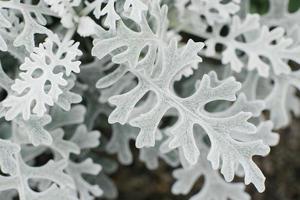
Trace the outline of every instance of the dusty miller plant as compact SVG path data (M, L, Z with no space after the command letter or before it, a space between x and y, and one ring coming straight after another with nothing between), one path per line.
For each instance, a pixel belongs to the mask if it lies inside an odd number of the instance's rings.
M288 0L269 0L270 8L267 14L261 16L250 12L248 0L100 0L0 0L0 77L1 95L0 114L1 118L0 161L0 199L10 200L18 196L19 200L77 200L91 200L100 197L117 198L117 190L108 175L116 171L117 163L104 154L116 154L120 164L129 166L134 160L129 143L132 139L139 150L139 159L151 170L156 169L161 160L174 168L173 174L175 182L171 189L173 194L187 194L202 175L205 179L202 189L190 200L245 200L251 198L245 191L245 185L252 183L260 193L265 190L265 176L251 157L256 156L268 156L271 147L278 143L279 137L275 130L289 125L291 114L300 115L300 103L296 93L300 86L300 72L293 67L300 63L300 12L288 13ZM100 123L111 127L110 135L100 136L98 115L106 115L108 120ZM235 177L242 177L244 183L232 182Z

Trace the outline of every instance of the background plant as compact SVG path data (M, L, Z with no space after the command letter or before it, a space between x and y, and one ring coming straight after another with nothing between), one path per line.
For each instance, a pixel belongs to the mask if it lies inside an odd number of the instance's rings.
M271 146L277 145L279 140L278 130L289 125L292 117L300 115L300 107L297 93L300 86L298 66L300 62L300 38L298 2L285 0L253 1L228 0L105 0L87 1L73 0L2 0L0 4L0 79L1 93L0 114L1 118L0 161L1 172L0 197L4 199L18 198L22 200L47 199L76 199L117 198L118 190L109 176L117 170L118 164L131 165L136 157L150 170L157 169L163 162L172 172L175 181L170 191L176 195L189 193L199 178L205 177L200 191L188 197L193 200L208 199L250 199L250 195L245 191L245 185L252 183L258 192L265 192L265 176L252 157L257 156L265 157L269 154ZM132 149L131 140L136 144Z

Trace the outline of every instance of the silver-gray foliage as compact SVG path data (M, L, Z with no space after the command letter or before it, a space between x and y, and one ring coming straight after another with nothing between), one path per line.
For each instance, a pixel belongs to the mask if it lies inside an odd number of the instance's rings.
M294 68L300 63L300 11L288 13L288 0L269 0L270 9L266 15L250 14L247 0L176 0L172 1L162 0L2 0L0 4L0 88L1 95L0 110L0 167L2 173L0 177L0 199L13 200L17 195L20 200L52 199L63 200L91 200L102 196L110 199L118 197L117 189L109 176L117 170L117 164L104 154L116 154L120 164L129 165L134 161L133 150L130 141L134 141L139 151L139 159L151 170L155 170L162 161L174 169L175 182L171 189L174 194L187 194L192 188L197 179L203 176L205 180L200 192L194 195L190 200L247 200L251 198L245 191L245 185L252 183L260 193L265 190L265 176L253 160L252 156L267 156L271 147L278 143L279 135L273 131L288 125L292 114L300 116L300 103L296 93L300 88L300 72ZM243 177L245 184L232 182L235 176ZM100 137L99 129L110 130L110 137L105 134ZM41 165L39 157L47 161ZM270 112L269 116L263 114L265 110Z

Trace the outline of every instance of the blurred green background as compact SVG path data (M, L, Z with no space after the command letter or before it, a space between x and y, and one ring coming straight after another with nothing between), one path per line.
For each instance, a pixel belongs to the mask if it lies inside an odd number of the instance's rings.
M267 12L269 7L269 0L250 0L251 4L251 5L250 9L252 13L256 13L263 14ZM290 12L295 12L299 9L300 5L300 0L289 0L289 8L288 8ZM285 1L283 0L278 0L281 1ZM242 1L244 0L240 0Z

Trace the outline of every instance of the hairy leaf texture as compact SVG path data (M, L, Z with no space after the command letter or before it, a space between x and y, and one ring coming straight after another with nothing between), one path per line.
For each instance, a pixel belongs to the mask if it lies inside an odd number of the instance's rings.
M82 177L83 174L98 175L102 168L100 165L93 162L92 159L89 158L79 163L70 160L68 165L67 172L73 177L80 199L81 200L92 200L96 197L101 196L103 192L98 185L92 185L88 182ZM76 129L76 130L71 140L73 143L77 144L80 149L87 149L97 147L99 144L100 133L97 131L88 132L87 128L83 124Z
M106 55L114 50L118 49L122 47L127 47L127 49L112 58L114 63L125 63L128 59L128 63L131 67L135 67L138 63L139 58L142 51L145 47L149 47L149 51L147 53L149 62L154 59L153 55L158 48L159 50L162 45L161 40L164 36L167 24L167 17L166 19L167 7L165 6L160 10L162 11L155 16L161 18L157 26L157 32L153 32L150 27L144 15L140 24L140 31L136 32L132 30L128 27L121 21L119 21L119 26L115 37L110 38L105 40L95 40L95 45L92 51L92 54L97 55L98 58L102 58ZM151 70L150 68L146 70Z
M130 125L119 125L117 124L112 126L113 130L112 134L113 134L111 139L108 144L107 143L106 150L110 153L116 153L118 157L118 159L122 164L127 165L131 164L133 161L133 156L130 149L130 143L129 145L130 140L134 140L137 136L138 134L138 130L129 126Z
M116 4L120 1L112 0L96 0L90 3L88 2L86 2L88 11L89 10L93 10L93 15L98 19L101 17L105 17L103 24L103 26L109 29L109 31L115 32L116 28L116 22L121 18L117 12L116 9Z
M295 101L295 95L296 91L292 89L295 89L300 90L300 71L298 70L299 71L291 72L292 73L286 75L274 76L273 79L274 83L274 87L271 92L266 98L266 108L270 110L271 112L271 119L274 123L276 125L275 128L278 128L286 126L290 121L290 111L293 111L295 115L299 115L300 113L291 106L296 105L300 105L296 102L292 102Z
M26 2L24 3L20 0L11 0L7 1L1 1L0 4L0 8L6 8L16 10L21 13L21 15L23 19L24 25L22 30L14 39L14 46L20 46L24 45L27 51L31 51L35 45L35 35L38 34L44 34L48 36L49 36L53 33L48 29L44 26L47 24L47 19L43 16L46 15L55 16L55 14L49 10L46 6L43 1L39 1L38 4L34 5L28 4Z
M10 28L12 26L10 22L6 19L2 13L3 11L4 13L3 9L0 9L0 29L6 28ZM8 49L6 42L1 34L0 35L0 50L3 51L7 51Z
M222 200L233 199L239 200L242 199L250 199L250 197L244 190L245 188L243 184L239 183L228 183L223 180L220 176L218 171L213 170L210 165L207 161L206 156L209 156L209 150L204 138L205 134L202 129L196 129L197 135L197 145L201 150L202 154L200 155L196 165L189 166L185 166L180 169L176 169L173 173L173 175L177 180L171 189L174 194L186 194L190 191L197 180L201 176L205 177L204 181L205 181L200 192L189 199L191 200L217 200L224 199ZM243 135L242 141L250 141L262 139L263 143L269 146L273 146L277 144L279 139L278 134L272 132L273 125L271 121L261 122L255 134L247 135ZM237 169L236 174L240 176Z
M62 109L58 108L53 109L51 113L52 118L54 119L47 127L52 133L53 139L54 137L53 143L50 147L55 151L59 153L63 158L68 160L68 165L66 166L66 170L67 174L71 176L74 181L74 188L71 188L77 199L84 200L91 200L97 197L102 195L102 191L98 185L93 185L81 175L86 174L97 176L100 173L101 167L99 164L93 162L91 158L84 159L84 156L78 153L87 154L88 150L96 147L99 145L100 131L89 131L83 123L86 111L85 107L81 105L77 105L72 108L69 112L63 111ZM63 133L62 129L57 129L57 127L62 127L79 124L69 140L63 140ZM79 155L70 157L70 154L77 154ZM85 159L82 161L80 160Z
M92 185L85 180L82 176L84 174L98 175L101 170L101 169L100 165L93 163L92 159L86 159L86 160L80 163L70 162L69 163L67 171L73 177L78 190L78 192L80 196L80 200L90 200L94 199L95 196L101 196L103 192L99 187L98 185Z
M13 80L4 72L1 62L0 65L0 87L6 91L8 92L6 93L10 93L12 92L11 87L12 83L13 85ZM3 117L3 112L5 112L1 110L5 108L2 108L2 104L0 107L0 109L2 112L0 112L0 116Z
M125 15L127 14L129 18L137 22L140 22L142 20L143 12L147 11L148 10L148 6L141 0L126 0L124 4L124 9ZM155 1L157 0L153 0Z
M246 174L245 178L246 184L253 182L260 192L264 190L264 176L252 160L252 156L257 155L266 155L270 149L259 140L251 141L241 141L230 134L234 133L243 135L254 133L257 127L246 121L253 115L249 112L232 112L219 116L214 116L206 112L204 108L207 103L218 100L235 101L237 92L240 88L241 84L235 81L233 77L220 81L213 72L208 75L204 75L195 93L187 98L181 98L172 91L174 78L179 74L189 65L202 61L198 54L203 47L203 43L196 43L190 40L185 46L177 47L177 42L174 38L169 42L161 42L157 44L157 38L146 24L145 17L140 32L135 32L126 27L121 23L116 36L108 39L100 40L95 40L95 46L91 53L101 59L106 55L112 53L112 61L119 64L123 64L112 73L98 82L97 86L101 87L102 83L106 87L112 84L123 76L126 72L130 72L136 76L138 80L138 85L128 92L120 95L116 95L110 98L109 102L117 107L109 116L109 122L114 123L118 122L122 124L129 122L132 126L140 128L140 132L136 140L136 146L139 148L153 146L155 145L155 134L158 128L159 123L168 110L173 109L177 110L179 118L176 124L171 130L173 139L170 143L170 147L182 149L185 157L189 163L195 164L199 156L199 150L196 145L195 139L193 133L193 126L200 125L208 135L212 145L208 158L212 163L215 170L221 166L222 172L225 176L226 180L231 181L234 176L234 166L241 164ZM148 92L153 92L156 97L156 103L152 105L150 110L132 119L130 117L136 105ZM147 45L149 48L146 55L142 58L139 57L143 49ZM126 47L126 49L113 53L112 52L121 47Z
M73 124L80 124L76 129L69 141L69 145L72 144L76 146L84 154L86 154L88 150L99 146L100 131L89 131L85 125L81 124L84 120L85 108L82 106L76 106L72 108L71 112L67 112L60 110L55 111L57 117L62 114L66 116L60 117L62 121L54 123L60 123L60 127L61 125L65 126ZM68 173L74 180L76 188L76 193L78 193L79 199L85 200L94 199L94 198L102 195L102 191L98 185L92 185L86 180L82 177L83 174L98 175L102 167L99 164L95 163L89 158L79 162L78 162L81 158L80 154L76 159L72 159L69 157L68 165L66 169ZM58 125L50 126L51 127L55 127Z
M70 158L70 154L79 154L80 152L80 148L74 143L63 139L65 132L64 131L61 127L60 129L56 129L50 132L53 138L53 143L51 144L51 148L55 151L59 153L64 159L66 159Z
M248 70L252 70L256 69L261 76L266 77L270 76L270 72L275 73L275 75L286 74L291 72L290 66L288 65L286 61L291 60L297 63L300 63L299 56L300 50L300 46L292 46L293 40L284 36L284 29L279 27L271 30L266 26L260 26L259 21L259 16L255 15L249 15L242 21L238 16L234 16L230 25L229 26L229 33L225 36L221 36L222 25L214 27L214 35L206 41L207 48L206 55L211 56L216 54L215 50L215 46L217 43L225 45L225 49L222 53L222 64L229 64L234 71L240 72L242 68L247 68ZM242 54L244 52L247 56L247 61L244 63ZM245 41L241 39L243 37Z
M0 27L0 36L6 44L6 48L2 50L7 51L16 58L23 62L25 57L27 56L27 52L25 48L23 47L15 47L14 45L14 41L22 31L24 27L24 22L22 22L18 15L18 12L14 10L4 10L3 8L0 12L9 22L9 26L4 22L0 22L1 23L3 23L2 27Z
M100 165L92 162L92 159L86 159L85 161L79 162L82 156L79 151L84 150L86 152L91 148L98 147L100 134L98 131L88 131L84 124L80 124L84 120L83 117L85 113L85 108L82 106L74 106L70 112L66 112L56 107L51 112L51 116L54 120L46 126L53 139L52 144L44 144L38 148L22 148L22 150L26 150L24 154L24 159L30 160L46 151L47 153L47 148L53 152L55 159L66 162L64 169L73 181L73 185L64 189L65 193L66 191L75 196L71 199L94 199L95 196L99 196L102 194L102 190L96 185L92 185L82 177L82 173L87 174L97 175L101 169ZM22 133L20 127L14 134L14 139L21 145L30 144L30 142ZM46 180L38 182L38 187L42 192L44 187L48 188L50 183ZM66 126L79 124L74 133L63 129ZM68 140L63 138L68 134L72 134L72 137Z
M226 1L218 0L176 0L176 4L175 4L181 15L195 15L198 17L204 17L207 24L209 25L213 25L217 23L224 23L229 21L231 16L237 12L238 10L239 12L239 6L240 0L231 0L224 2ZM185 6L185 5L188 5L186 11Z
M17 145L9 141L3 140L1 138L0 143L0 163L1 171L3 171L5 173L12 174L16 174L17 172L17 168L15 158L16 160L16 154L20 152L20 147Z
M138 134L138 129L128 125L112 124L113 131L112 133L113 135L106 147L107 152L112 153L117 153L118 159L123 165L127 165L132 164L133 160L133 156L130 147L130 140L135 140ZM162 158L167 163L171 166L177 166L178 162L177 155L173 152L167 153L167 154L160 152L159 148L161 144L165 138L162 133L158 131L156 134L156 143L154 147L146 147L140 149L139 157L141 161L145 163L148 169L157 169L158 165L159 158Z
M50 112L52 119L51 123L46 126L47 129L50 130L54 130L54 129L69 125L78 124L83 123L85 114L86 112L86 108L82 105L76 105L71 108L70 111L66 112L60 108L56 106L51 109Z
M52 143L52 138L50 134L44 127L46 125L50 123L51 119L52 118L48 115L44 115L43 117L37 117L36 115L32 115L30 119L26 120L25 120L20 116L19 116L14 119L14 123L22 130L23 137L27 137L31 144L35 146L42 145L40 144L48 145ZM0 64L0 78L1 76L0 86L7 91L9 95L13 93L12 88L11 90L11 85L13 85L13 80L11 80L3 70ZM3 117L7 111L7 108L3 107L2 103L1 105L0 103L0 116Z
M0 187L1 191L13 189L16 189L18 192L20 200L44 199L48 200L52 199L65 200L72 200L71 196L62 188L69 187L73 187L73 180L67 175L63 171L67 164L66 161L62 160L57 162L50 161L45 165L41 167L31 167L25 164L19 154L16 159L16 164L18 168L16 175L8 176L7 177L1 176L0 178L2 183ZM30 186L28 180L31 179L44 179L52 181L55 184L51 184L50 188L42 192L37 192L32 190Z
M188 194L199 178L204 178L202 189L189 200L249 200L250 196L245 192L245 185L252 183L260 193L265 189L265 177L252 157L268 155L271 146L278 144L279 135L272 131L289 124L292 114L300 117L300 104L298 93L300 86L300 34L299 11L292 13L289 9L290 0L267 0L270 6L266 14L253 14L253 1L248 0L56 0L0 0L0 119L0 200L78 200L113 199L117 197L118 191L109 175L117 171L118 163L129 166L137 156L150 171L159 167L160 160L175 169L173 175L176 180L172 188L173 194ZM132 141L138 149L138 155L132 151ZM242 178L246 184L236 182L235 178ZM106 132L102 136L99 130Z
M34 49L33 53L31 53L30 58L26 58L24 63L19 67L23 72L20 73L20 79L17 79L12 86L12 90L16 93L10 95L3 103L3 106L9 108L5 116L7 120L10 120L21 114L24 119L28 120L31 115L34 114L41 117L45 114L47 105L52 106L58 101L59 97L63 92L63 87L67 87L68 83L66 77L70 76L72 72L79 73L80 69L79 68L80 62L75 60L77 56L81 55L81 52L77 49L79 44L72 41L61 42L56 35L51 38L47 38L45 42Z
M296 91L300 89L300 82L299 69L298 71L294 71L288 74L283 74L278 76L272 75L267 79L259 77L256 72L250 72L246 75L246 79L243 83L242 91L246 94L249 99L262 99L266 102L266 107L265 109L270 111L270 118L274 124L275 129L281 128L285 126L290 122L291 116L291 111L294 115L299 116L300 114L298 98L296 95Z
M177 179L175 183L172 187L172 192L175 194L187 194L191 190L197 179L204 175L205 181L200 192L191 197L190 200L225 200L229 199L236 200L249 200L250 196L244 191L245 187L242 183L228 183L222 179L218 172L212 169L206 158L207 153L207 149L204 148L202 151L203 153L199 158L198 162L194 165L187 168L176 169L173 173L173 176Z
M74 21L76 21L77 16L75 11L73 7L76 7L80 5L81 1L82 0L44 0L50 7L51 10L56 13L61 17L61 22L64 26L68 28L72 28L75 24L74 25Z
M300 24L299 20L298 20L300 16L300 12L290 12L289 10L289 6L290 0L269 0L269 9L267 13L263 15L261 15L261 19L262 23L267 25L271 27L278 26L283 27L285 28L287 32L291 32L295 26L299 26Z
M53 142L51 135L44 127L45 126L50 123L51 119L50 115L46 115L42 117L33 116L29 119L25 121L20 117L19 116L16 120L16 124L19 126L22 133L26 135L31 143L35 146L42 145L40 144L49 145Z

